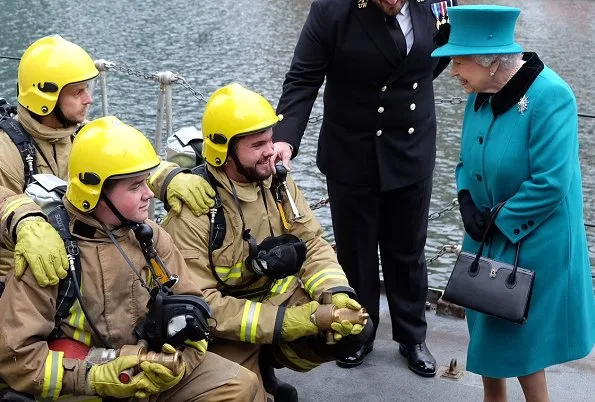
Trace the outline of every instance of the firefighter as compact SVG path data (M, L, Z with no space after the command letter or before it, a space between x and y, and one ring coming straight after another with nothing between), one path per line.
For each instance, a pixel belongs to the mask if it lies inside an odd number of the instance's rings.
M257 391L257 376L239 365L207 351L208 319L210 312L197 283L190 280L185 262L168 234L148 218L149 201L154 197L147 183L160 162L152 146L142 133L111 116L89 122L79 132L73 143L68 165L68 185L62 207L67 215L53 220L55 210L48 214L52 222L56 221L61 234L67 226L68 257L74 267L68 278L81 276L73 282L78 296L65 318L56 320L57 311L66 299L59 286L40 287L30 270L26 270L20 279L9 273L4 296L0 300L0 377L15 391L53 400L67 394L122 398L148 398L152 401L177 400L253 401ZM176 372L157 362L142 361L139 355L121 355L114 359L97 359L110 354L101 349L120 351L123 345L135 345L140 338L148 342L153 351L168 355L180 351L183 363ZM125 382L120 375L130 369L135 370Z
M318 308L324 291L332 291L332 301L338 308L361 309L330 244L322 238L322 229L293 180L287 176L286 181L289 194L283 192L273 170L271 158L274 154L271 129L280 119L264 97L237 84L230 84L219 89L208 100L202 122L204 164L193 171L204 176L216 190L215 206L209 215L195 216L183 206L180 215L168 215L163 224L184 256L196 283L200 285L218 323L211 350L254 371L263 379L259 398L264 397L264 390L274 396L276 401L297 401L297 389L276 379L273 368L287 367L299 371L309 371L320 364L354 352L361 346L371 332L371 322L365 325L345 320L332 324L336 345L327 345L322 334L311 318ZM289 197L294 201L298 211L292 212Z
M0 121L0 223L5 242L0 249L0 295L3 278L12 267L16 268L17 274L22 276L25 266L31 267L40 286L54 285L66 275L67 263L61 240L33 201L23 193L33 174L42 173L52 174L65 180L67 176L67 163L74 136L85 120L88 108L92 101L88 88L89 83L98 76L98 72L91 57L79 46L56 35L41 38L30 45L21 58L18 70L18 102L16 119L11 118L5 106ZM207 212L212 191L201 178L193 175L178 174L168 185L163 186L170 172L177 169L177 165L164 163L152 178L150 185L159 198L169 203L174 210L180 209L181 199L197 213Z

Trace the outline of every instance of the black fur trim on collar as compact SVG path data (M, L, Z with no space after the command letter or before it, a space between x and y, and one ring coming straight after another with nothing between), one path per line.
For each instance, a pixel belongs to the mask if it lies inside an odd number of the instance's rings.
M544 65L535 52L527 52L522 56L525 63L506 85L496 94L484 93L478 93L474 105L474 109L476 112L481 108L483 104L489 101L490 97L492 98L491 103L492 110L495 117L505 112L518 103L523 96L544 68Z

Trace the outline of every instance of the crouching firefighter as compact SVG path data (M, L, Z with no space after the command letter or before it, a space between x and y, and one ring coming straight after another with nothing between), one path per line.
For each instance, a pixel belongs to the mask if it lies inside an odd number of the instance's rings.
M257 393L257 377L241 366L206 350L214 322L198 285L190 279L182 256L167 233L148 219L149 201L154 197L147 184L148 177L160 162L150 143L142 133L112 117L104 117L86 124L74 141L68 164L68 184L62 205L53 208L48 217L65 242L70 269L67 277L56 286L40 287L29 269L20 279L9 273L4 295L0 300L0 376L10 388L4 400L12 400L17 393L53 400L69 395L90 395L108 398L148 398L152 401L195 401L199 400L252 401Z
M204 175L216 192L215 206L209 214L197 217L183 207L180 215L167 217L163 224L182 253L197 283L201 288L217 322L210 350L243 365L258 374L262 381L258 398L264 398L265 391L274 396L276 401L298 401L296 388L275 379L274 368L286 367L298 371L309 371L322 363L351 354L359 348L371 333L371 322L366 320L331 246L322 238L322 229L291 177L274 177L271 161L273 155L272 128L279 120L269 102L260 95L237 84L230 84L216 91L207 103L202 122L204 165L194 169L195 173ZM316 313L324 308L355 314L337 315L324 326Z

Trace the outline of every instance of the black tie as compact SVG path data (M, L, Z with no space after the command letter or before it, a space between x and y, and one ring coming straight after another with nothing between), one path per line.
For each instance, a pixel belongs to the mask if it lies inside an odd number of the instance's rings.
M407 46L405 37L397 20L396 16L386 16L386 22L388 30L397 48L400 52L404 58L407 54Z

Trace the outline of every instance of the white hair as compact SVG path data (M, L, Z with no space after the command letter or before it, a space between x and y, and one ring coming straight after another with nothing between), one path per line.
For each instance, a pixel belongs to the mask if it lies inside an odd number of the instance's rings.
M484 67L489 67L497 59L499 59L500 63L504 69L512 69L516 64L522 57L524 53L512 53L508 54L495 54L477 55L473 55L472 58L476 63Z

